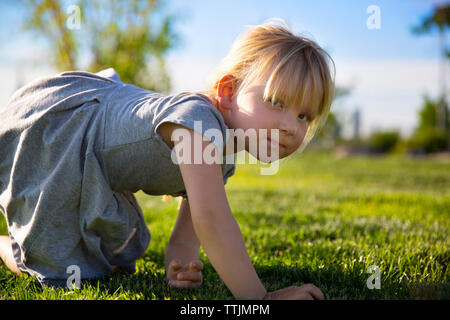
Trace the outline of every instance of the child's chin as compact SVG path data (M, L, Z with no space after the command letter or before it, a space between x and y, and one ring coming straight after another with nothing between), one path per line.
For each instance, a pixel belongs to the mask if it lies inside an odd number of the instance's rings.
M257 157L260 162L265 163L271 163L277 160L281 159L281 158L279 154L273 157L269 154L266 156L259 156Z
M274 151L269 148L267 153L265 154L253 154L256 152L250 152L253 150L246 150L246 151L261 162L264 163L271 163L282 158L283 156L281 153ZM272 156L272 152L274 153Z

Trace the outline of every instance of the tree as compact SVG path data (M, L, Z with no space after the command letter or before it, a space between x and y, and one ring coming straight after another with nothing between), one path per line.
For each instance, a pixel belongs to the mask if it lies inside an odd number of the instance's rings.
M427 153L443 151L447 149L450 141L444 129L438 126L438 107L441 102L440 100L434 100L425 95L423 99L424 100L423 105L418 114L419 118L418 124L410 138L407 142L408 147L414 152L419 151ZM448 119L445 127L449 127Z
M441 6L435 7L433 13L429 16L425 17L420 24L412 28L412 32L419 35L430 32L436 27L439 29L440 37L441 50L443 54L450 58L450 50L447 49L445 45L445 31L450 25L450 5L445 5Z
M30 19L25 22L24 26L25 30L31 30L45 36L51 47L50 61L60 71L79 69L81 44L87 47L91 58L86 70L92 72L97 72L105 68L112 67L118 72L122 80L153 91L168 92L170 88L170 80L165 68L164 59L165 54L176 45L178 38L172 29L176 17L169 15L163 15L158 26L155 20L155 15L160 16L164 5L163 0L140 0L120 1L80 0L67 6L62 0L26 0L27 7ZM71 19L80 19L77 29L77 24L70 25Z
M430 128L435 128L437 124L437 109L438 103L432 100L428 96L424 95L423 101L424 99L423 106L419 111L419 123L417 129L419 131Z
M441 77L440 75L441 87L441 96L437 108L437 120L436 125L444 130L450 139L450 127L449 122L450 112L448 108L446 96L447 92L446 76L447 78L446 65L447 61L450 57L450 51L447 47L446 42L446 31L450 25L450 6L449 4L435 7L432 14L424 18L418 26L413 27L412 32L418 35L431 32L436 27L439 31L439 41L442 58Z

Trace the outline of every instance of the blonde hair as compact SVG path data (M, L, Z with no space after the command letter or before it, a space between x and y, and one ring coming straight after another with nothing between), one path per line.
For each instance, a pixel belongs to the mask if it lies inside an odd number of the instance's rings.
M302 106L307 96L312 93L312 98L316 105L311 121L299 151L302 152L312 139L318 130L324 126L334 97L335 67L333 59L320 47L312 40L304 36L293 34L286 23L280 19L276 19L285 25L279 25L272 19L260 25L248 26L248 30L239 36L232 46L229 52L217 68L214 76L211 80L205 93L212 99L217 100L217 88L220 80L226 75L232 75L237 86L237 90L243 90L255 80L268 79L264 93L264 100L282 101L285 106Z

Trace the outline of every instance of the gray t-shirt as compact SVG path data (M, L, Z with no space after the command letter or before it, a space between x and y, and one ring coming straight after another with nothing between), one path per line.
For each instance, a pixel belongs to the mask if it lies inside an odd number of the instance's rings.
M101 277L113 271L111 266L119 266L130 272L134 272L136 259L144 253L150 240L150 234L133 193L139 190L151 195L167 194L186 197L186 191L178 165L172 162L171 150L155 130L162 122L174 122L203 133L211 128L222 132L223 141L213 141L217 145L225 145L227 127L220 112L201 94L164 95L123 83L113 69L107 69L95 74L77 71L65 72L52 77L39 79L17 91L11 98L6 106L0 107L0 209L5 215L16 262L21 270L37 277L40 282L52 285L64 285L71 272L70 265L79 266L82 279ZM225 184L235 171L234 157L223 159L222 170ZM201 131L194 125L194 121L201 121Z

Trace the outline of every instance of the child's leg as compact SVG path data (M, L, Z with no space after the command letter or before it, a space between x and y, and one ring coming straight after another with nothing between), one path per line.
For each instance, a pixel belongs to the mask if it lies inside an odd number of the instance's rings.
M18 275L22 274L21 273L16 264L13 255L13 253L10 240L8 236L0 236L0 257L11 271Z

